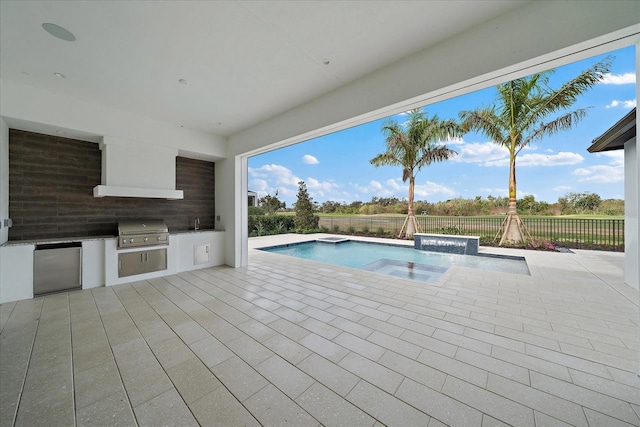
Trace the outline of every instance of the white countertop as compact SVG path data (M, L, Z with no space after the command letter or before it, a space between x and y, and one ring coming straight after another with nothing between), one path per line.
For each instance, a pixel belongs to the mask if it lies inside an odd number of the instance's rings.
M68 237L65 237L42 239L21 240L9 241L1 245L0 246L32 245L43 244L52 244L73 242L92 241L98 240L113 239L118 237L115 235L105 235L101 236ZM222 232L225 230L215 229L203 229L199 230L183 230L170 232L170 235L190 234L194 234L212 232Z

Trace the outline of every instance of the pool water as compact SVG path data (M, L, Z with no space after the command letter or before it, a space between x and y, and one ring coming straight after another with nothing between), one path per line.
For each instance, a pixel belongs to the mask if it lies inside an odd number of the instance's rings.
M348 240L344 242L334 243L328 243L315 241L261 248L265 251L337 265L367 270L394 276L429 282L435 281L452 266L457 266L518 274L531 275L524 257L512 257L493 255L460 255L418 250L404 246Z

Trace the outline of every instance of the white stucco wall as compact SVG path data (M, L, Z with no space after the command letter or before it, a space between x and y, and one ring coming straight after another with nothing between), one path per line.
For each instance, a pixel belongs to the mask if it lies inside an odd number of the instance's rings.
M0 80L2 95L0 99L0 115L8 120L13 120L31 122L94 135L98 137L107 136L123 139L132 144L147 144L179 150L179 154L188 157L192 154L204 159L214 160L225 157L226 145L226 138L204 132L183 128L176 124L152 119L46 90L16 83Z
M624 147L625 187L625 254L624 273L625 283L630 286L636 289L640 289L639 284L640 271L639 232L640 219L639 218L640 206L638 193L639 189L640 154L637 148L637 137L626 142Z
M5 122L5 121L0 118L0 245L4 243L8 240L8 228L4 226L4 220L9 218L8 211L9 170L8 169L8 127Z

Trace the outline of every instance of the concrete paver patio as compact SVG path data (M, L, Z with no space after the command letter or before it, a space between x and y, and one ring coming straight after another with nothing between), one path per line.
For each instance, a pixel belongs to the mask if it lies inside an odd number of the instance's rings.
M0 426L73 425L284 425L517 426L597 426L640 425L638 293L622 283L623 254L581 251L571 254L511 250L506 253L526 256L531 275L527 276L452 267L435 283L429 284L252 250L249 268L218 267L111 287L56 294L0 306ZM311 239L316 236L288 235L250 239L251 247ZM506 250L481 248L498 254Z

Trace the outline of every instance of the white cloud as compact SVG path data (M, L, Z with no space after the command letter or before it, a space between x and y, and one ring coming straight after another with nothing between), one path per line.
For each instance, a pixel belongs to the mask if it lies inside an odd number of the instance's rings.
M637 101L638 100L635 99L631 100L616 100L610 101L612 102L605 107L608 108L613 108L621 106L625 109L629 109L633 108L637 106Z
M608 164L612 166L624 166L624 150L614 150L612 151L608 151L597 153L596 156L609 158L610 160Z
M617 85L632 84L636 82L636 74L631 72L627 73L619 74L614 74L608 73L604 74L602 79L599 83L606 84Z
M268 188L268 182L262 179L254 179L249 181L248 186L250 191L254 191L259 193L266 192Z
M487 162L496 161L503 159L508 160L509 153L505 147L490 142L480 143L475 142L473 143L467 143L455 148L458 153L458 155L450 159L455 162L468 163L481 163L486 165Z
M369 186L374 190L382 190L383 188L382 184L380 182L373 180L369 182Z
M580 163L584 160L583 156L577 153L569 152L559 152L556 154L541 154L537 153L523 154L517 157L516 162L516 166L524 167L531 166L556 166L571 165ZM484 166L508 166L509 162L509 158L503 158L498 160L485 162Z
M427 180L424 184L415 184L415 195L421 197L427 197L435 195L452 196L456 194L455 190L444 185L438 184Z
M564 186L560 185L562 186L557 186L552 188L553 191L560 192L565 192L570 190L573 188L570 186Z
M398 190L406 188L408 192L408 185L405 185L401 180L397 179L390 179L386 181L386 184L390 186L393 190Z
M292 171L284 166L273 164L264 165L259 168L249 168L248 172L250 177L264 179L276 186L293 187L297 188L298 184L297 184L301 179L294 175Z
M328 191L337 190L340 186L334 182L326 181L320 181L312 177L308 177L306 181L307 188L310 190L316 190L316 192L323 191Z
M522 166L552 166L571 165L580 163L584 160L583 156L577 153L569 152L559 152L556 154L525 154L517 158L517 165Z
M489 195L505 196L508 195L508 190L505 188L481 188L480 191Z
M308 154L305 154L302 159L303 163L312 165L314 164L318 164L319 162L316 157L313 156Z
M574 170L573 174L579 177L577 181L581 182L606 183L612 183L624 181L624 168L620 166L602 165L595 165L584 168L579 168Z

